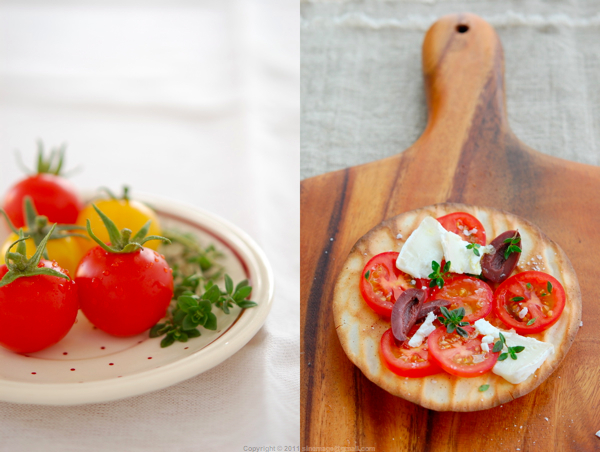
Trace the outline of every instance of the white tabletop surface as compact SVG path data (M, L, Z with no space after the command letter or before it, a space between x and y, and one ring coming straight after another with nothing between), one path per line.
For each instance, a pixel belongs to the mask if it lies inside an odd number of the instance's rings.
M1 2L0 14L0 194L21 178L13 152L19 149L26 163L33 163L36 138L50 146L68 142L67 167L83 167L71 180L82 190L107 185L117 190L127 183L136 191L178 199L222 216L250 234L265 251L274 269L277 294L267 323L243 349L222 364L199 376L159 391L115 402L69 407L56 407L0 403L0 451L163 451L242 451L254 446L299 446L299 97L299 5L293 0L131 1L63 1Z

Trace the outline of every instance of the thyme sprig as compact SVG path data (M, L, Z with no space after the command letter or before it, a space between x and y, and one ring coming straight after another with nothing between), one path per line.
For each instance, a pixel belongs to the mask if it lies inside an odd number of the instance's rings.
M505 239L503 243L509 243L509 245L505 251L504 254L505 261L509 257L511 253L515 252L519 252L520 253L522 251L520 247L516 245L519 244L521 240L521 238L515 235L514 237Z
M465 247L468 249L471 249L475 255L476 256L480 256L480 253L479 248L482 246L479 244L475 243L471 243Z
M213 311L215 307L228 315L234 306L245 309L257 306L255 302L248 300L252 290L247 280L240 281L235 287L232 278L224 272L224 267L217 261L224 256L212 245L204 248L194 235L166 230L163 234L171 240L171 244L165 245L161 248L169 265L173 268L174 284L174 294L171 308L163 322L156 325L150 330L150 337L159 337L165 335L161 342L161 347L168 347L176 341L186 342L190 339L201 335L200 327L213 331L217 329L217 317ZM223 277L225 286L222 290L216 283Z
M497 361L502 361L506 359L509 355L513 360L517 360L517 353L521 352L526 348L523 346L516 346L510 347L506 346L508 351L500 354ZM495 343L492 352L496 353L502 350L506 344L505 338L503 334L499 333L500 340Z
M451 263L450 261L446 262L446 263L442 269L440 264L435 261L432 261L432 268L433 272L428 276L431 280L428 286L432 288L437 285L441 290L444 285L444 278L447 278L449 275L449 271Z
M438 316L438 320L445 326L447 327L447 333L452 333L456 330L457 333L464 338L468 338L468 332L461 327L469 325L469 322L463 321L465 315L465 311L464 307L460 307L451 311L450 311L445 307L441 305L440 310L443 316Z

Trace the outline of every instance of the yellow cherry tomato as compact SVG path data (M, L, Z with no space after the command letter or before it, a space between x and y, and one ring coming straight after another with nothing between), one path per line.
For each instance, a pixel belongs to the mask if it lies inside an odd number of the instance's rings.
M49 240L46 247L48 254L50 260L58 262L58 265L69 272L71 278L74 278L76 269L84 253L81 248L75 237L64 237L59 239ZM5 263L5 256L10 245L15 242L18 238L17 234L11 233L2 246L0 250L0 265ZM27 258L31 258L35 252L36 248L33 238L25 241L26 247L26 254ZM16 252L16 244L11 251ZM85 239L77 239L83 242ZM24 233L28 232L24 228Z
M133 236L141 229L148 220L152 220L150 226L147 236L156 235L162 235L158 218L154 211L143 203L134 200L116 199L94 201L94 204L108 217L113 221L119 230L126 228L130 229ZM108 233L100 217L93 208L92 204L88 204L79 214L76 224L81 226L86 227L86 220L89 219L93 233L106 244L110 242ZM84 254L98 244L93 240L88 241L77 237L76 239ZM149 241L143 246L156 250L162 242L160 241ZM82 233L87 234L84 230Z

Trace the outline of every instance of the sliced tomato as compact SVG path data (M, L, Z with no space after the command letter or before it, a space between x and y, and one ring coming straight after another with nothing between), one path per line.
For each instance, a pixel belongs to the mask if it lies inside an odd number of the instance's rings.
M481 245L486 245L486 235L485 230L481 222L477 218L470 214L465 212L455 212L441 217L437 219L445 229L458 235L464 240L471 243L477 243Z
M448 334L445 326L441 326L428 336L429 355L431 360L437 363L442 369L451 374L456 376L469 378L478 376L490 370L496 363L499 353L486 352L481 349L481 336L474 327L468 326L462 327L468 332L468 337L464 338L455 332Z
M399 252L384 252L373 257L366 265L363 270L360 283L360 288L362 296L366 303L378 314L385 317L390 317L392 308L400 293L410 288L424 288L428 291L428 284L427 280L413 278L396 267L396 262Z
M463 275L457 275L446 281L442 289L435 287L431 293L430 300L443 299L453 302L448 308L450 310L456 309L463 306L465 310L465 317L463 320L471 323L488 315L492 310L493 292L490 286L486 282L474 277Z
M380 350L384 363L388 369L398 375L408 377L422 377L439 373L443 370L438 365L429 359L428 345L426 339L419 347L412 347L408 346L408 342L419 328L421 324L413 326L409 333L406 341L402 342L397 341L394 337L391 329L387 330L382 336L380 344Z
M515 275L503 282L494 293L493 310L502 322L520 334L531 334L540 332L548 328L557 322L564 308L566 298L564 289L560 282L549 274L537 271L526 271ZM526 312L523 316L523 308L527 308Z

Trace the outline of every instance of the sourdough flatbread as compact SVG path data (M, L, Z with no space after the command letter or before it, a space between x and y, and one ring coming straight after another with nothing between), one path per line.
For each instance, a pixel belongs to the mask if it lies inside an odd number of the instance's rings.
M451 203L445 203L426 207L404 213L383 222L371 230L358 241L352 249L337 279L334 292L333 309L336 330L344 350L352 362L359 367L365 376L386 391L427 408L439 411L475 411L491 408L527 394L538 386L554 371L566 354L580 326L581 312L581 296L578 282L571 263L561 248L543 234L539 228L522 218L506 212L490 208ZM426 216L438 218L451 212L467 212L475 216L484 225L488 242L504 231L518 229L521 235L522 253L514 273L530 270L542 271L550 274L560 281L566 292L566 305L557 323L541 333L528 336L554 344L555 351L534 374L522 383L514 385L491 372L472 378L462 378L443 373L421 378L399 377L388 369L380 358L379 347L381 336L390 326L389 321L381 317L368 307L360 294L359 283L364 266L373 256L386 251L400 251L407 238ZM478 387L489 384L489 389L480 393Z

